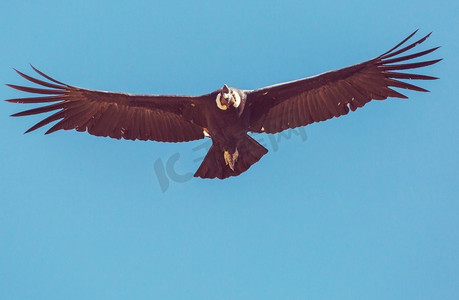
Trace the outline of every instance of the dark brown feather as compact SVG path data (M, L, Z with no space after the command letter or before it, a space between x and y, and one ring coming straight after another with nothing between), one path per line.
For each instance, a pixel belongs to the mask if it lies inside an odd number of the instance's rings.
M67 92L64 90L52 90L48 89L34 88L22 86L7 84L9 87L22 91L30 93L41 94L64 94Z
M118 139L122 138L133 140L153 140L167 142L182 142L204 138L203 128L190 122L183 116L182 111L193 112L189 108L192 99L197 104L205 95L200 97L183 96L135 95L88 90L73 87L58 81L46 75L32 66L35 71L51 82L44 81L15 70L21 77L46 88L39 88L7 84L12 88L22 91L46 96L11 99L6 101L16 103L56 103L23 111L11 116L24 116L57 111L36 124L25 132L29 132L35 130L52 122L57 121L45 134L48 134L61 129L67 130L72 129L79 131L87 131L91 134L98 136L107 136Z
M58 101L63 100L63 96L46 96L42 97L37 97L19 98L11 99L5 100L5 101L13 103L39 103L54 102Z
M392 57L407 51L413 48L419 44L423 43L429 36L430 38L431 33L428 34L422 38L403 48L393 52L391 51L387 52L379 57L383 58L381 59L386 59L390 57ZM400 43L394 50L403 44L405 43L403 42L404 43ZM409 39L405 39L406 42ZM416 33L417 31L413 32Z
M414 42L402 47L416 33L416 31L390 50L375 58L359 64L338 70L329 72L316 76L263 88L248 92L247 100L251 102L251 118L250 131L257 132L277 133L288 128L293 128L347 114L350 108L353 111L372 100L383 100L389 97L406 98L406 96L390 88L392 87L424 92L428 92L424 88L398 80L405 79L434 80L438 78L431 76L397 72L401 70L415 69L435 64L442 59L414 62L407 62L413 59L432 53L440 47L437 47L407 55L396 57L422 43L431 35L429 34Z
M36 68L32 65L30 65L33 70L45 78L51 81L64 86L68 86L68 85L59 81L58 81L55 79L45 74Z
M67 86L62 85L58 85L47 82L34 78L19 71L13 68L19 75L28 80L32 82L46 87L58 89L62 89L66 87Z

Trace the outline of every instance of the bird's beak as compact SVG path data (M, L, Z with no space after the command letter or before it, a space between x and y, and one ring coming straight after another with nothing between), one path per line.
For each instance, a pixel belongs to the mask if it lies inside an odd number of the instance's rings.
M229 102L227 98L223 97L223 94L220 98L220 103L224 106L228 106L229 103L227 102Z

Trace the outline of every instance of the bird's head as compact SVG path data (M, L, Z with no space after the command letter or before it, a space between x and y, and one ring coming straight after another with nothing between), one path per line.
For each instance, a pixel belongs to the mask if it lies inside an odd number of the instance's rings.
M216 100L217 107L222 110L226 110L230 107L232 107L236 108L240 105L241 101L241 97L238 92L234 89L229 87L225 84L221 90L217 95Z

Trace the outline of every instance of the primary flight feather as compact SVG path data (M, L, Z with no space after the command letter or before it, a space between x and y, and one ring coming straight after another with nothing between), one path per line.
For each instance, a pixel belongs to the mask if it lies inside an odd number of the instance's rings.
M253 90L242 90L225 85L220 89L205 95L195 96L167 95L138 95L91 90L76 87L57 81L33 67L36 72L48 81L41 80L15 70L22 77L42 87L37 88L7 84L14 89L44 96L11 99L6 101L17 103L42 103L47 105L13 114L13 116L23 116L51 112L55 112L31 127L27 132L35 130L52 122L57 121L45 134L61 129L68 130L86 131L92 135L135 140L150 140L164 142L183 142L201 139L209 135L213 144L195 174L196 177L221 179L242 174L268 151L246 133L250 132L277 133L289 128L293 128L341 116L362 107L371 100L383 100L389 97L408 98L392 88L398 88L426 92L427 90L401 80L433 80L437 77L401 72L400 71L420 68L437 63L440 59L411 62L410 61L435 51L438 47L406 55L405 53L425 41L431 34L404 46L415 35L416 31L391 49L377 57L356 65L311 77Z

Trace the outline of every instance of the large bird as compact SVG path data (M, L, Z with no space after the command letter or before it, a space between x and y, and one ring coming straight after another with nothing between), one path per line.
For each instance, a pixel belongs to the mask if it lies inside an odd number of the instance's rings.
M423 88L401 81L410 79L423 80L438 79L432 76L404 73L398 71L421 68L436 63L442 59L404 63L435 51L438 47L408 55L403 54L425 41L430 34L405 46L408 40L415 35L417 30L391 49L378 57L353 66L294 81L274 85L254 90L242 90L225 85L220 89L201 96L159 95L139 95L83 89L60 82L46 75L32 66L35 71L47 80L40 80L15 70L20 75L26 79L45 88L28 87L8 84L11 88L43 96L11 99L6 101L17 103L46 103L47 105L17 113L12 116L23 116L56 111L33 126L27 132L35 130L54 121L58 121L45 134L61 129L68 130L86 131L92 135L133 140L149 140L165 142L183 142L201 139L208 135L212 140L212 145L194 176L205 178L225 178L238 175L244 172L268 151L247 134L249 132L274 134L285 130L341 116L362 107L372 99L383 100L389 97L408 98L391 87L426 92Z

